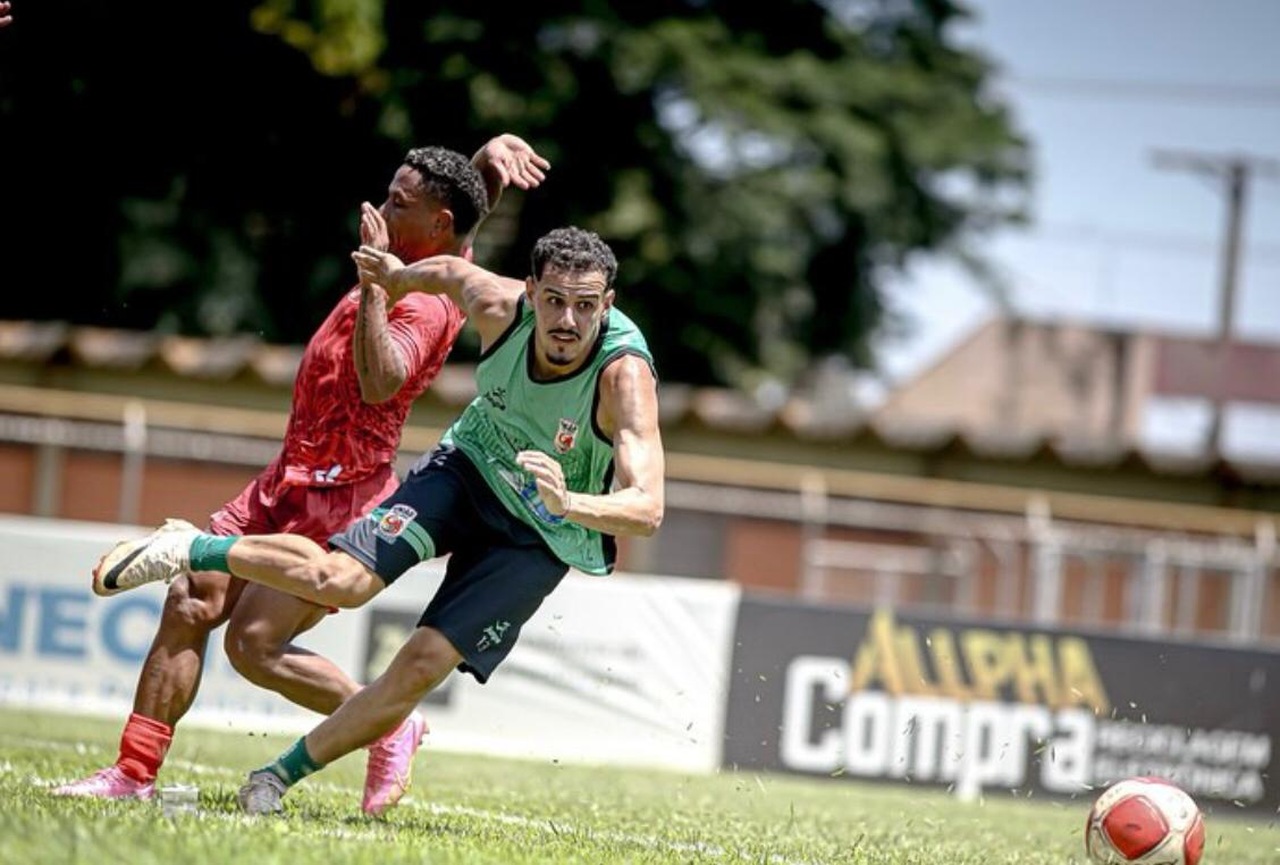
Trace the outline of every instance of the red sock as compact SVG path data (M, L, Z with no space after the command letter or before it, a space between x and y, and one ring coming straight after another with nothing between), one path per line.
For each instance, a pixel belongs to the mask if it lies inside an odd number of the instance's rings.
M154 780L164 760L172 740L173 730L169 725L133 712L129 718L122 733L117 764L124 774L140 782L148 782Z

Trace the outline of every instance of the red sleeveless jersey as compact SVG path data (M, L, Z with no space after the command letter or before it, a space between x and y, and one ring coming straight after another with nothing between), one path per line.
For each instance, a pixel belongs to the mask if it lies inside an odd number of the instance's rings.
M361 292L357 287L346 294L312 337L305 350L295 380L290 418L275 473L276 486L335 486L362 480L394 461L410 406L435 378L448 355L466 318L460 309L445 295L409 294L388 311L389 334L407 362L408 376L400 391L388 401L373 406L362 401L353 357L352 342ZM274 491L261 491L274 498Z

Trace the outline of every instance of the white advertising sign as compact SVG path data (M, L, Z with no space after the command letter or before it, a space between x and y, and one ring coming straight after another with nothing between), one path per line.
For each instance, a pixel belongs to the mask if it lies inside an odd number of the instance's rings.
M617 575L603 578L571 573L525 626L514 651L483 687L468 675L453 673L425 709L439 744L464 750L593 762L622 763L711 771L719 766L729 662L739 593L733 585L682 579ZM423 569L405 575L372 606L370 634L372 673L379 671L414 625L441 576Z
M485 686L466 675L455 672L425 703L433 747L545 759L628 764L711 771L719 765L738 590L729 584L646 576L591 577L571 573L525 627L516 648ZM127 716L138 674L153 637L165 597L165 586L147 586L110 598L97 598L90 589L90 570L112 542L144 533L145 528L6 516L0 519L0 542L7 553L0 559L0 704ZM410 632L442 577L442 562L416 567L365 608L333 614L298 642L325 655L361 681L377 675ZM320 717L241 679L224 657L220 630L211 638L200 695L183 725L303 732Z
M91 591L91 569L112 544L123 538L140 536L147 530L129 526L9 517L0 518L0 544L6 552L0 559L0 704L119 715L122 722L128 716L138 675L154 636L166 593L165 585L147 586L110 598L98 598ZM252 730L306 730L319 717L245 681L233 671L221 648L222 628L211 637L200 693L187 721L207 725L248 724ZM329 656L343 669L353 669L363 630L359 615L335 614L306 635L306 646Z

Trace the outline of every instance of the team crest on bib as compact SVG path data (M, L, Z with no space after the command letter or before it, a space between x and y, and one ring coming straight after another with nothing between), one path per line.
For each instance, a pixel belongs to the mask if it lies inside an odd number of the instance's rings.
M573 448L576 442L576 434L578 430L578 424L573 420L562 417L559 421L559 427L554 440L554 447L557 453L564 454Z
M376 535L388 541L394 541L401 535L418 514L414 508L404 504L395 504L379 518L375 531Z

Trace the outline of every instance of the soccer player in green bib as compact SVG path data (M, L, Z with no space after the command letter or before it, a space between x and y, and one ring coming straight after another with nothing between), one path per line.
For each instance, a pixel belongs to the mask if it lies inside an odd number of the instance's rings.
M459 257L437 256L406 266L394 256L367 246L353 254L362 279L384 287L391 303L413 292L447 294L463 309L482 340L476 397L445 433L438 448L420 459L399 489L366 517L330 539L328 551L307 538L288 534L224 537L167 528L111 549L93 572L96 593L112 594L191 570L220 570L324 605L359 607L420 561L450 553L444 582L386 671L270 764L250 773L238 799L247 813L278 812L287 787L336 759L368 744L396 727L455 667L484 682L511 650L523 625L571 567L594 575L612 572L617 534L649 536L661 525L664 509L664 456L658 425L657 385L653 362L642 333L613 303L617 260L597 234L570 227L549 232L532 249L532 275L523 282L501 278Z

